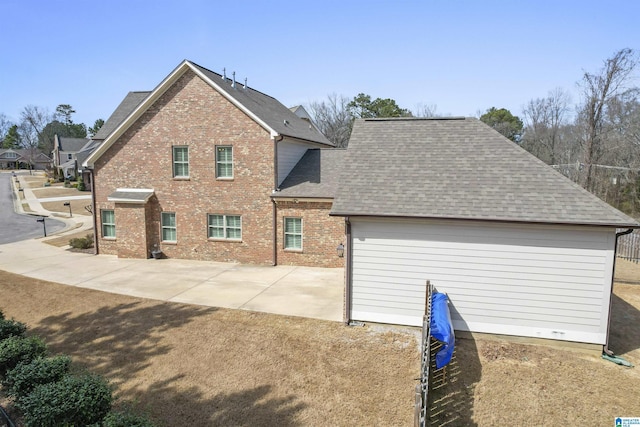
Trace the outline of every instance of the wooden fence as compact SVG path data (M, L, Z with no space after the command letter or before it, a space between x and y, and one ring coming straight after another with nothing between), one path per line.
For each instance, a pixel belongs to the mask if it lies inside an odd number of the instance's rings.
M617 256L624 259L637 263L640 261L640 230L634 230L634 232L632 233L620 236L618 240L617 252ZM618 230L619 232L624 230Z

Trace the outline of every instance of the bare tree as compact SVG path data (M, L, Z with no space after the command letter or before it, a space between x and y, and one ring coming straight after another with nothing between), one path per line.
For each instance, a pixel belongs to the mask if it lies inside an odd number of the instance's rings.
M522 146L536 156L549 164L561 163L570 163L572 160L570 155L571 151L567 145L568 141L562 139L565 134L563 130L568 122L570 95L560 87L548 93L547 98L539 98L529 101L524 108L523 113L525 120L525 129L522 141Z
M419 104L416 108L412 113L414 117L433 118L438 116L437 111L437 105L435 104L425 105L427 104Z
M588 190L596 193L595 178L595 165L601 160L607 148L606 134L607 130L607 110L613 101L628 89L629 77L637 65L637 57L633 50L626 48L617 52L604 62L604 67L598 72L594 74L585 71L582 81L583 104L580 110L579 120L583 127L583 161L584 167L581 178L581 185Z
M53 119L53 117L46 108L30 105L23 109L21 113L20 132L24 148L42 148L48 155L53 149L53 134L49 135L45 130L47 126Z
M313 118L314 122L325 136L338 147L347 147L350 136L353 122L348 106L350 100L342 95L334 94L329 95L325 101L309 103L309 111Z

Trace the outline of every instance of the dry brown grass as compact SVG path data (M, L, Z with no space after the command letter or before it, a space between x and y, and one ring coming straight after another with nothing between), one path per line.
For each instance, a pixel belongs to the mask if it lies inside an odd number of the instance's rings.
M417 342L413 334L373 332L366 328L349 328L334 322L159 302L105 293L31 279L0 271L0 306L6 315L27 322L31 332L44 337L53 352L70 354L76 362L108 377L117 388L116 395L123 401L135 402L139 408L148 409L155 420L167 426L241 426L274 425L282 426L315 425L347 426L360 425L409 425L412 419L413 389L418 368Z
M414 335L400 331L378 333L367 327L346 327L338 323L256 313L158 302L44 282L0 271L0 306L6 315L27 322L32 332L44 337L53 351L71 354L76 362L107 376L117 387L116 396L151 412L154 419L167 426L258 425L296 426L301 425L340 426L365 425L396 426L413 424L413 392L420 364ZM475 339L458 339L454 358L445 375L436 371L430 416L436 425L611 425L614 417L640 415L640 371L615 365L596 356L547 346ZM636 365L640 365L640 286L625 283L640 279L640 265L618 261L611 330L610 348Z
M64 205L65 201L55 201L53 202L41 202L41 206L46 210L50 212L55 212L60 214L59 216L65 217L69 217L69 207ZM91 200L70 200L71 209L73 216L81 215L86 216L92 216L85 208L85 206L91 205Z

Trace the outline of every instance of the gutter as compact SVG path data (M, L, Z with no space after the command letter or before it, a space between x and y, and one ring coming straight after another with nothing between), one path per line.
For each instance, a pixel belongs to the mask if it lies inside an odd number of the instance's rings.
M277 206L276 201L271 197L272 205L272 240L273 244L272 251L272 266L278 266L277 253ZM274 156L274 163L273 184L272 195L278 191L278 142L283 140L285 138L281 135L277 136L273 136L274 146L273 150Z
M349 217L345 217L346 237L346 252L345 275L345 298L343 319L345 324L349 325L351 320L350 315L352 307L352 257L352 244L351 223Z
M89 170L91 181L92 205L93 226L94 234L94 255L99 255L99 239L97 225L96 199L95 194L95 178L94 171L91 167L86 169Z
M609 342L609 337L611 321L612 306L613 294L614 278L615 274L615 263L619 238L624 235L631 234L634 230L630 228L625 231L616 233L615 239L613 259L613 264L611 282L610 298L609 307L607 327L606 340L605 344L603 348L603 355L614 356L614 353L608 348Z

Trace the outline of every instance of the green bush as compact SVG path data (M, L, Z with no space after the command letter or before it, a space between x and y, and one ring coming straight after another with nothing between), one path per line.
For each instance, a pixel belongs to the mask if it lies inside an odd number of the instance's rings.
M72 248L77 249L87 249L93 247L93 235L88 233L85 237L81 238L74 238L70 239L69 244Z
M77 181L77 189L80 191L85 191L85 184L83 180L81 175L79 175Z
M31 361L46 354L46 344L38 337L33 336L27 337L18 337L14 336L0 341L0 378L4 378L8 371L16 367L18 363Z
M101 376L93 374L86 374L82 375L66 375L60 381L36 386L31 393L19 401L16 406L23 411L26 427L35 426L39 427L54 426L84 426L101 422L110 410L112 401L111 391L108 384Z
M107 415L101 425L101 427L155 427L155 425L147 416L134 413L128 409L121 411L113 411L108 414Z
M2 384L7 394L19 400L28 395L36 386L53 382L60 381L69 371L71 360L69 356L64 355L52 357L35 359L28 363L20 363L13 369L7 372L4 380Z
M5 318L4 314L1 309L0 310L0 320L6 319Z
M14 319L8 320L0 316L0 341L13 336L23 336L26 330L26 325L23 323L13 320Z

